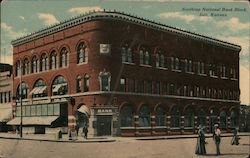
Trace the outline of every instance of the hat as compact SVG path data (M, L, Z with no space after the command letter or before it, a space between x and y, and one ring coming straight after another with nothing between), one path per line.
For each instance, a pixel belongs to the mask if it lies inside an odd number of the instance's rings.
M219 125L218 124L214 124L214 127L218 127Z

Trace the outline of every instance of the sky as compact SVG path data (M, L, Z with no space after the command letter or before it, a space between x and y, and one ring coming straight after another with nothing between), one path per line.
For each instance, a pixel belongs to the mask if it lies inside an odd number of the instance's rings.
M167 25L172 26L218 39L240 45L243 49L240 53L240 79L241 103L249 105L250 100L249 97L249 72L250 68L249 63L250 56L249 52L250 32L249 33L250 27L249 21L250 11L248 2L235 2L223 0L219 2L200 2L197 0L193 0L193 2L158 0L75 0L3 0L1 4L1 63L12 63L12 47L10 43L13 40L17 38L42 29L70 18L93 10L114 10L121 11L158 22Z

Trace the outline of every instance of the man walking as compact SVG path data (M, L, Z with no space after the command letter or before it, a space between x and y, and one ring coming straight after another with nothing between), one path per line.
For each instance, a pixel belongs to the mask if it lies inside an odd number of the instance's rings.
M219 155L220 155L220 149L221 135L220 137L221 133L221 132L218 126L218 124L215 124L214 127L215 127L213 135L213 138L215 142L216 148L216 154Z

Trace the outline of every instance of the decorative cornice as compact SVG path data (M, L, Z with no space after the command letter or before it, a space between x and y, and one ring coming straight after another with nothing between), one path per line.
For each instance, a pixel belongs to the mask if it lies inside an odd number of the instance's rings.
M132 15L128 14L123 13L125 12L112 11L108 11L102 10L104 11L94 11L84 14L83 14L60 23L46 28L36 32L30 34L12 41L11 43L13 46L17 46L23 44L42 38L55 33L78 25L89 21L96 20L104 19L111 20L118 20L132 23L153 29L165 32L176 34L180 36L187 37L197 40L203 41L207 43L211 43L211 44L225 47L239 52L241 50L241 46L216 39L210 37L187 31L177 28L162 24L146 19Z

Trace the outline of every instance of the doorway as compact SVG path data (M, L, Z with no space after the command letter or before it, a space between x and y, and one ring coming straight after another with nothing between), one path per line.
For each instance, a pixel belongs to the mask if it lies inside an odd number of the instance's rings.
M100 115L98 116L97 117L97 136L109 136L111 135L111 131L112 125L111 127L112 121L112 116L110 115Z

